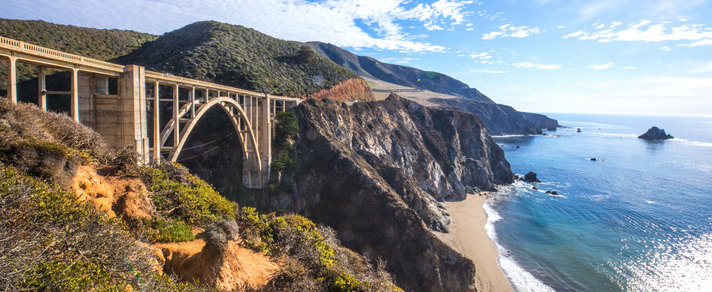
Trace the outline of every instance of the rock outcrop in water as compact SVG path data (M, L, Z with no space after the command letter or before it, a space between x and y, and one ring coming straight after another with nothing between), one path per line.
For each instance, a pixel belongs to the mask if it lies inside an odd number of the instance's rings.
M542 181L538 180L536 173L532 172L528 172L524 177L524 180L530 182L540 182Z
M637 137L640 139L651 140L665 140L671 139L675 138L671 135L666 133L664 129L661 129L655 126L651 128L645 133Z
M440 201L463 199L467 193L478 189L493 190L497 184L513 183L514 176L502 150L493 141L480 118L469 113L427 108L393 95L384 101L356 103L352 106L327 99L322 101L308 100L295 109L301 131L299 138L294 144L299 163L295 170L282 174L280 180L273 183L283 190L249 194L238 199L240 204L256 206L279 212L296 212L334 228L343 244L361 253L382 258L387 261L388 270L396 276L398 285L409 291L474 291L475 272L473 263L435 237L430 230L448 231L449 219Z

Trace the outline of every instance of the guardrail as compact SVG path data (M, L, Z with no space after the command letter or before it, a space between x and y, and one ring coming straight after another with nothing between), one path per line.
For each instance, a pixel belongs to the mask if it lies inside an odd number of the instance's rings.
M265 94L228 86L208 82L199 80L172 75L146 70L145 74L147 81L155 81L173 83L186 86L191 86L200 88L204 88L229 92L258 97L264 97ZM294 98L279 96L270 96L270 98L285 100L301 100L298 98Z
M13 51L37 57L42 57L54 60L60 60L72 64L85 66L100 69L107 70L119 73L123 72L124 66L81 56L63 52L39 46L16 40L3 37L0 37L0 48L4 48Z

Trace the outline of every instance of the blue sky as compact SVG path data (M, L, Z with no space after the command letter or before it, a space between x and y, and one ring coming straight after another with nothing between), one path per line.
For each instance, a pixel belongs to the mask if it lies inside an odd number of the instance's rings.
M160 34L200 20L214 20L251 27L272 36L288 40L330 42L361 55L367 55L383 61L444 73L477 88L497 102L510 105L520 110L538 112L589 112L614 113L712 115L712 0L671 1L667 0L630 1L536 0L471 1L363 0L323 1L288 0L137 0L21 1L1 0L3 8L0 17L15 19L39 19L56 23L99 28L118 28Z

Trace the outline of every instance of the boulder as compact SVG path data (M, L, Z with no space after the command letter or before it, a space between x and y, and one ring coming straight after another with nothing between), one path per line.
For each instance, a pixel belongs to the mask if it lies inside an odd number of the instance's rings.
M537 175L531 171L524 176L524 180L530 182L541 182L541 181L537 179Z
M671 139L675 138L671 135L666 133L664 129L661 129L655 126L651 128L645 133L637 137L640 139L651 140L663 140Z

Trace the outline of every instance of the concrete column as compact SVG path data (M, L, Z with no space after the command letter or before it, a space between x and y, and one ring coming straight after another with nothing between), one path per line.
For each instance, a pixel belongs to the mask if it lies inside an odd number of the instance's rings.
M265 94L265 96L260 107L261 114L260 125L259 129L261 130L260 134L259 147L262 169L262 178L261 187L265 186L268 182L271 171L271 136L272 138L271 129L272 129L271 124L270 108L271 100L269 94Z
M94 97L94 83L92 75L82 72L79 75L79 114L80 122L85 125L95 130L97 129L95 103L96 99Z
M147 132L146 105L145 84L145 68L135 65L129 65L124 68L124 73L120 76L119 99L119 113L120 129L118 129L119 137L116 143L119 145L111 145L118 148L131 145L140 155L139 162L143 164L149 163L149 155Z
M176 85L174 85L173 100L173 108L174 130L174 142L173 146L175 147L179 145L180 141L180 131L179 112L180 108L179 97L179 87L176 83Z
M159 95L160 89L160 85L157 80L154 84L154 113L153 121L154 119L153 130L153 142L154 150L153 148L154 163L159 164L161 161L161 156L160 152L161 144L160 134L161 130L160 125L160 93Z
M71 116L75 121L79 122L79 88L78 79L79 81L78 73L78 69L72 67L71 84Z
M10 56L8 61L7 76L7 96L13 104L17 104L17 78L16 57L13 55L16 53L12 52L12 56Z
M47 95L46 84L46 67L42 66L41 66L37 69L39 69L38 78L38 104L41 109L46 111L47 109L47 104L46 99Z
M195 87L191 87L190 97L191 107L191 118L195 118L195 96L196 90L195 92Z

